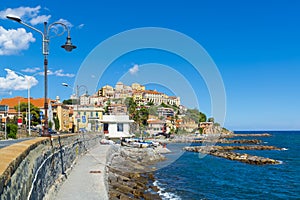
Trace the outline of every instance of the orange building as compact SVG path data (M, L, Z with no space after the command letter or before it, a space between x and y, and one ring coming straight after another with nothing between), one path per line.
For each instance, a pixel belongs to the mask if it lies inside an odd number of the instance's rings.
M9 98L4 98L0 101L0 105L5 105L9 106L8 115L8 117L13 118L14 116L18 116L18 110L15 110L14 107L19 105L21 103L28 103L28 98L26 98L19 96L15 96L17 97ZM44 98L38 98L36 99L30 98L30 103L36 107L38 107L44 114ZM50 101L50 99L48 99L48 116L50 120L50 118L49 113L53 113L50 111L52 111ZM3 115L5 114L0 112L1 117Z

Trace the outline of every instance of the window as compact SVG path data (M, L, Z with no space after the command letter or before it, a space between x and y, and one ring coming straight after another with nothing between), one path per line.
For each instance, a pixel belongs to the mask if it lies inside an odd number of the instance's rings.
M117 123L117 130L118 132L122 132L123 130L123 123Z
M93 117L93 112L89 113L91 114L91 117Z

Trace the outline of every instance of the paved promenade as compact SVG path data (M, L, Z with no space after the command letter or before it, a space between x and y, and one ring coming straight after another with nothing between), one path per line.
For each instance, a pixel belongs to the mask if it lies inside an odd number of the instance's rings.
M77 161L77 163L72 170L56 195L55 199L60 200L80 200L84 199L91 200L108 200L107 191L105 185L104 177L105 169L106 158L106 154L110 146L108 145L102 145L98 144L94 148L89 150L88 152Z

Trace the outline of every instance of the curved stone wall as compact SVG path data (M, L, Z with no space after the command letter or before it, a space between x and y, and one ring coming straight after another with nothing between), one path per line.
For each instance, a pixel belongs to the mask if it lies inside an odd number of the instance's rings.
M100 138L100 135L94 134L86 134L82 135L72 134L65 134L67 135L56 136L49 138L41 137L11 145L0 150L0 199L6 200L13 199L30 199L34 200L43 199L49 190L55 183L59 179L64 176L66 171L71 168L75 160L87 150L99 142Z

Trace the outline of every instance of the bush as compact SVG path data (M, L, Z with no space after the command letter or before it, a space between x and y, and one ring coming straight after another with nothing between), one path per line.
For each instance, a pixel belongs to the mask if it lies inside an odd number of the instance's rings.
M8 136L7 134L8 138L12 138L15 139L17 138L17 134L18 126L15 124L7 124L7 130Z

